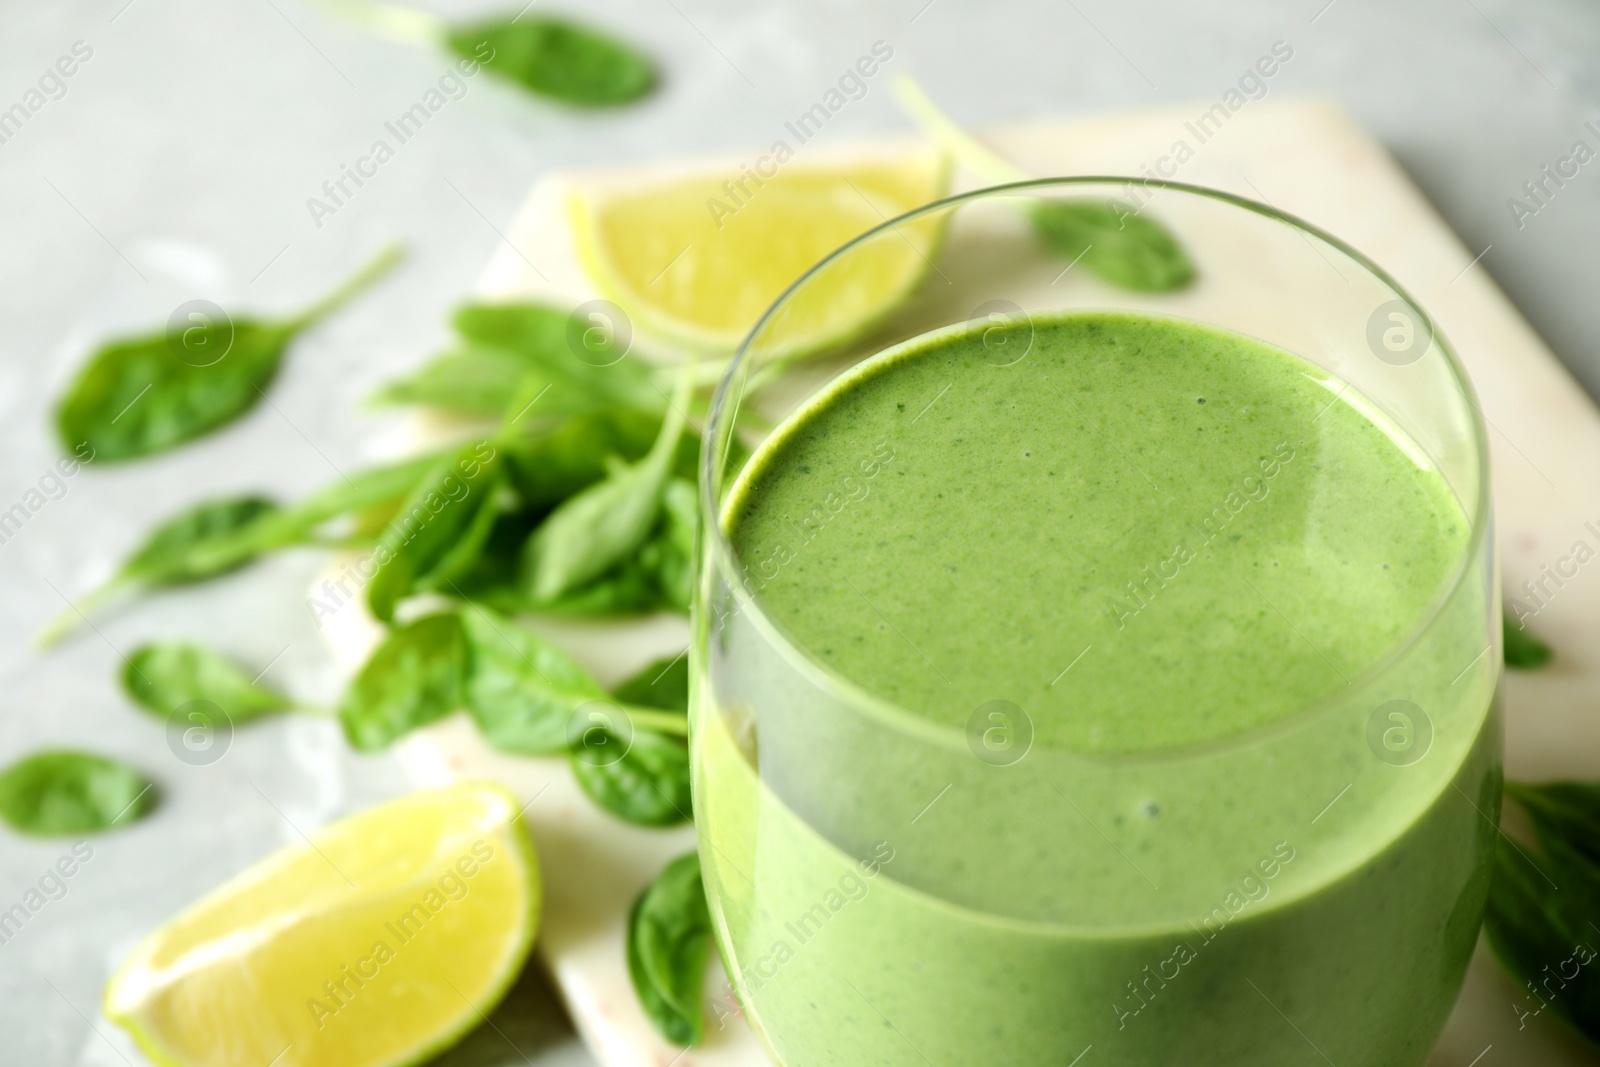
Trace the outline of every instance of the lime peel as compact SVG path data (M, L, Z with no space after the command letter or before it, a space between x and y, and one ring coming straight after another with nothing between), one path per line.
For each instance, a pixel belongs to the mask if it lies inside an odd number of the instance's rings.
M593 283L651 332L692 350L721 355L734 350L768 308L808 269L865 231L943 196L951 167L942 150L919 150L784 167L765 180L742 174L737 187L721 172L671 177L645 187L612 185L572 190L566 204L578 260ZM835 348L857 338L901 304L929 272L944 230L945 214L939 212L901 228L894 237L869 244L814 279L785 306L782 329L766 328L760 341L764 357L790 357Z
M127 1029L143 1052L161 1067L215 1067L244 1062L272 1062L278 1067L402 1067L435 1056L481 1022L520 974L537 932L540 890L536 859L514 795L494 784L466 783L399 798L324 828L240 874L146 938L107 984L104 1006L107 1017Z

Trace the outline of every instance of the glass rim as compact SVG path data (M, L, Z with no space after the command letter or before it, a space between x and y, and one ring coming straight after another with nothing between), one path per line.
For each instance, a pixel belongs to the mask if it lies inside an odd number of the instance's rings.
M748 614L780 653L825 690L831 690L855 709L901 732L944 747L960 750L968 744L963 727L936 723L902 705L874 693L821 660L760 605L757 597L738 580L738 556L724 529L717 489L728 449L717 445L724 432L731 442L734 427L725 423L738 412L731 398L734 383L749 361L758 336L789 299L822 271L861 246L916 219L967 203L1012 193L1081 186L1132 186L1170 190L1219 202L1286 224L1336 250L1370 273L1419 315L1444 359L1450 378L1466 407L1476 463L1476 500L1469 518L1470 531L1450 575L1416 621L1377 658L1339 690L1308 703L1285 716L1221 738L1154 749L1099 753L1064 748L1048 750L1053 761L1124 765L1175 762L1212 757L1259 744L1295 731L1337 707L1343 694L1362 689L1383 674L1423 638L1472 573L1471 562L1479 556L1489 529L1489 459L1484 419L1470 380L1452 346L1412 294L1374 261L1323 228L1262 202L1198 184L1114 175L1091 175L1032 179L978 188L945 197L881 222L831 252L784 289L746 334L717 384L710 404L699 467L700 545L695 557L702 568L722 570L736 606L731 614ZM695 599L703 616L707 573L696 574ZM706 620L697 620L692 634L697 644Z

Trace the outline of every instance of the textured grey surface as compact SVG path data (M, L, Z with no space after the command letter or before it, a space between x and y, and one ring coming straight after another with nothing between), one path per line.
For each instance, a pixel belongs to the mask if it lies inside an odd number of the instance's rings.
M1600 148L1600 49L1600 11L1591 0L1348 0L1034 3L958 0L738 4L725 0L550 1L626 32L661 58L666 85L645 105L610 115L571 115L476 78L335 215L314 226L305 202L440 77L445 57L368 38L328 18L306 0L66 0L48 4L7 3L0 43L0 109L8 107L79 40L94 54L0 151L0 511L23 497L55 459L47 406L97 335L162 321L181 300L204 295L232 309L285 310L311 298L392 236L410 242L412 258L374 294L296 345L269 404L219 436L151 462L79 473L0 548L0 760L52 743L85 744L135 763L161 782L161 808L139 826L93 840L94 856L0 953L0 1060L40 1065L138 1062L95 1008L105 975L143 931L299 832L406 787L390 760L351 756L328 720L297 718L250 725L216 764L194 767L175 758L159 725L127 707L112 682L120 651L157 635L196 636L270 670L269 679L311 701L331 702L336 687L303 596L317 560L289 556L197 590L148 599L43 656L26 640L64 601L96 581L154 519L199 496L248 488L295 496L382 452L395 427L358 404L376 383L426 355L444 336L445 313L469 288L526 187L550 167L765 147L878 39L967 125L1166 101L1214 99L1277 39L1296 51L1270 91L1338 96L1390 146L1492 273L1583 381L1600 387L1600 363L1588 343L1600 322L1589 266L1600 230L1600 161L1586 166L1519 228L1505 202L1581 137ZM554 1013L530 1009L515 1048L485 1032L458 1063L583 1062ZM18 900L67 846L0 834L0 910ZM879 79L828 124L827 140L906 128ZM537 1005L549 996L535 980L518 993Z

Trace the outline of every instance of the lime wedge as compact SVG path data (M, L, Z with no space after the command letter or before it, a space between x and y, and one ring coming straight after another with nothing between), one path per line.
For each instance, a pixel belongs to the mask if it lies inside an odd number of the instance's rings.
M150 1060L165 1067L381 1067L397 1067L426 1059L463 1036L498 1002L522 968L536 933L540 891L535 857L514 797L498 786L471 783L408 795L331 825L242 873L149 936L111 979L105 993L105 1014L129 1031Z
M608 185L574 191L569 198L569 217L579 261L597 287L654 334L707 354L731 352L785 289L822 258L870 228L944 195L949 170L943 153L921 150L830 164L757 164L775 175L764 179L745 169L669 179L650 185ZM843 344L862 333L906 298L930 269L943 229L943 217L929 217L858 252L803 292L787 309L780 333L764 339L766 354L797 355Z

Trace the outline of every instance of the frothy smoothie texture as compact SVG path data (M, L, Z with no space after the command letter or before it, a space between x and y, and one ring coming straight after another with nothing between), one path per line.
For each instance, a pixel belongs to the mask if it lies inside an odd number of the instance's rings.
M725 504L724 525L754 607L718 615L695 723L696 797L720 938L753 1022L781 1064L1096 1064L1420 1064L1456 992L1482 909L1499 768L1492 670L1475 669L1488 593L1458 579L1473 542L1470 518L1421 450L1347 384L1294 355L1246 337L1184 320L1095 311L939 331L888 350L847 372L788 419L747 463Z

